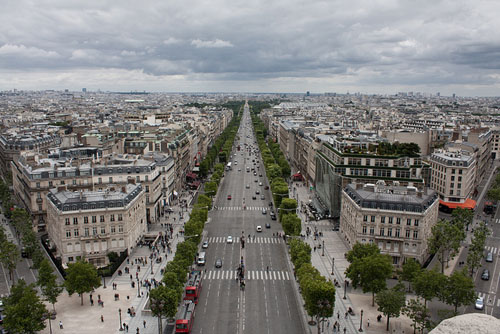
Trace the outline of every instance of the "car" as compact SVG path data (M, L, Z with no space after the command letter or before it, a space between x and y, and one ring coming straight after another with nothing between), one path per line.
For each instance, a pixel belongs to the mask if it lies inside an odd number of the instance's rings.
M256 200L256 195L253 195L252 198L254 200Z
M261 182L259 182L259 186L262 186L264 184Z
M266 225L266 228L271 228L271 227L270 223L266 223L265 227Z
M222 261L220 258L216 260L215 263L215 268L221 268L222 266Z
M262 228L260 225L256 227L256 231L258 232L262 232Z
M231 195L228 195L227 198L227 200L231 200L232 199Z
M202 245L203 250L204 249L207 249L209 245L208 241L204 241Z
M265 196L262 194L260 198L262 199L260 200L265 200Z
M256 195L259 195L260 193L261 192L257 189L255 192Z
M265 208L262 209L262 213L263 215L267 214L267 209Z
M492 252L488 252L485 260L487 262L493 262L493 256Z
M277 218L274 212L271 211L270 214L271 219L273 220L277 220Z
M481 275L481 279L484 280L489 280L489 271L488 269L484 269Z
M269 203L270 208L271 207L273 207L273 203L271 200Z
M270 187L266 185L264 188L266 190L270 189L268 188Z
M235 165L238 165L237 161L235 161Z
M241 168L238 168L239 173L241 170Z
M258 179L255 179L254 182L258 182Z
M259 177L262 177L264 175L260 174L259 173Z
M250 185L248 184L246 184L246 189L249 189L250 187Z
M228 244L232 244L233 243L233 239L232 236L228 236L227 238L227 242Z
M476 300L475 305L475 309L479 310L483 310L484 308L484 299L482 297L478 297Z

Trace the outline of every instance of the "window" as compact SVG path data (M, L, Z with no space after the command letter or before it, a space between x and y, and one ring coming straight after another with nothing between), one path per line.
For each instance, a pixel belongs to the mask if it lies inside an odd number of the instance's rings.
M140 176L136 176L136 182L140 182Z
M53 185L53 181L49 181L49 187L52 187Z
M111 177L109 177L109 183L113 183L113 178Z
M110 229L111 233L111 234L115 234L116 232L116 228L113 224Z
M453 168L452 170L452 174L455 174L455 169Z
M101 227L101 234L105 234L106 232L105 231L105 227Z
M372 223L375 222L375 218L377 218L375 216L371 216L371 221Z
M38 211L43 211L43 209L42 204L38 204Z
M389 237L392 236L392 228L388 228L388 234L387 234Z
M68 258L68 262L73 262L74 260L75 259L71 256L69 257Z
M100 176L98 179L98 184L102 184L102 179Z
M401 218L398 217L396 220L396 224L400 225L401 223Z
M88 224L89 220L88 222L88 218L86 215L84 218L84 224Z
M459 175L462 175L462 169L459 169Z
M122 215L123 214L118 214L118 221L122 221L123 220Z
M89 228L84 228L84 236L87 237L89 236Z
M411 232L408 228L405 232L405 234L406 238L410 238L410 232Z
M407 220L407 226L411 226L411 220L409 217Z
M145 188L145 192L148 193L149 191L149 186L146 186Z
M380 228L380 232L379 230L380 234L380 236L384 236L385 234L385 229L384 228Z
M393 217L389 217L389 224L393 224Z
M381 216L380 221L381 223L385 223L385 216Z
M97 227L93 227L92 229L92 233L93 235L97 235Z
M79 229L74 229L74 236L77 237L79 236Z
M368 221L367 217L365 214L363 217L363 221L366 222Z
M41 187L40 182L36 182L36 188L40 188Z
M395 235L396 237L400 237L400 229L398 229L400 228L396 229Z
M418 239L418 231L416 230L414 231L413 232L413 239Z
M374 227L370 227L370 235L374 235Z
M78 225L78 217L74 217L73 219L73 223L74 225Z
M96 223L97 219L96 221L96 216L92 216L92 223Z
M105 220L104 215L100 215L100 222L105 222Z
M72 182L73 185L77 185L77 183L76 179L73 179Z
M65 225L70 225L70 218L65 218Z
M399 263L399 257L393 257L393 264L396 265Z
M363 226L362 229L362 233L365 234L367 233L367 226Z
M414 226L417 226L415 227L419 226L419 221L420 220L416 219L414 221Z
M61 180L61 185L65 185L65 181L63 180Z
M71 238L71 231L70 230L66 230L66 236L67 238Z
M119 233L123 233L123 225L119 225L118 227L118 231Z
M111 222L115 221L115 217L114 214L111 214L110 217L110 221L113 221Z

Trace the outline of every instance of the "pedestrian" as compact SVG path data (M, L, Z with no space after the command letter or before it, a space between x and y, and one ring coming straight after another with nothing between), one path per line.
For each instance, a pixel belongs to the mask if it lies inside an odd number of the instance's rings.
M62 321L59 321L60 330L61 329L63 329L63 325Z
M104 318L102 314L101 317L101 322L104 322Z
M94 304L94 303L93 299L90 299L91 306L95 305Z
M337 315L338 320L340 316L340 312L338 310Z
M370 325L370 321L371 320L367 319L367 329Z
M127 324L126 326L125 329L126 327L126 332L128 332L129 328L129 326Z
M136 329L136 334L139 334L140 332L140 330L138 326Z
M143 320L143 325L145 329L146 327L146 320Z
M348 316L348 312L346 310L345 315L346 320Z
M345 334L347 330L345 326L343 330L344 334Z

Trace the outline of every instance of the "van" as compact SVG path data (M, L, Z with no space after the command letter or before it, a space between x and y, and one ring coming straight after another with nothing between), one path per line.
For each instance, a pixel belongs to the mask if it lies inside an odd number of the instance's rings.
M202 266L204 266L206 262L206 253L204 252L200 252L197 258L197 265Z

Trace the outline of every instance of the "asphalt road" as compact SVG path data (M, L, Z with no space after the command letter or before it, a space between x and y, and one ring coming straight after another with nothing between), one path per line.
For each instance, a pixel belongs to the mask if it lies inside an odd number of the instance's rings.
M248 107L246 107L239 131L241 151L235 151L232 157L232 170L226 171L215 202L217 209L210 212L210 223L206 225L204 240L210 242L206 252L206 264L204 268L203 288L196 310L196 317L192 333L304 333L293 283L293 273L287 262L286 247L283 239L272 235L282 231L278 222L271 220L269 214L271 195L270 190L264 190L269 181L264 176L258 177L260 173L264 174L264 169L261 163L260 155L250 154L245 147L245 143L256 148ZM242 260L245 268L245 288L241 291L237 276L237 269ZM222 268L215 268L216 259L222 259ZM245 238L245 248L241 247L241 236ZM227 243L227 236L233 237L233 243ZM257 226L262 226L262 232L257 232ZM265 215L262 211L263 207L268 211ZM252 172L251 168L255 168L256 176ZM266 228L266 223L270 223L270 228ZM258 160L254 166L252 160ZM248 165L250 172L245 171Z

